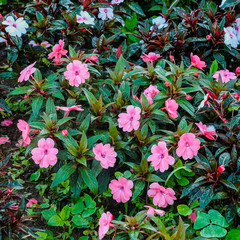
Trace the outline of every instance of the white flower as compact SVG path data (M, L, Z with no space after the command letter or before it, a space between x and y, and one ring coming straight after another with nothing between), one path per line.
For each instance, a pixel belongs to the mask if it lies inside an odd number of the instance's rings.
M32 47L39 45L33 40L32 40L27 44L32 46L34 46Z
M25 20L24 21L23 17L18 18L15 22L14 18L12 16L8 16L6 20L1 23L4 25L8 25L5 30L12 36L16 36L20 37L21 35L26 33L27 31L25 30L29 27Z
M112 0L111 4L115 4L119 5L121 3L125 1L123 0Z
M43 47L48 48L52 45L47 41L45 41L41 43L40 46Z
M4 38L0 36L0 43L7 43L7 40ZM0 32L0 35L4 36L4 33L2 32Z
M198 107L198 110L204 107L205 104L207 104L209 98L209 94L207 94L203 97L205 98L203 99Z
M238 42L237 35L236 37L237 31L232 27L226 27L228 28L224 28L225 35L224 36L224 43L227 45L232 45L230 46L236 48L238 46Z
M81 11L79 16L78 14L77 17L77 21L78 23L82 23L92 25L94 24L94 18L90 16L90 14L86 11Z
M167 24L166 21L163 17L159 16L159 17L152 19L152 23L156 25L157 25L158 29L164 28L168 26L168 22Z
M236 21L237 24L236 29L236 35L239 42L240 42L240 18L237 18Z
M105 20L107 18L112 19L113 17L113 8L99 8L99 12L98 17L99 18L103 20Z

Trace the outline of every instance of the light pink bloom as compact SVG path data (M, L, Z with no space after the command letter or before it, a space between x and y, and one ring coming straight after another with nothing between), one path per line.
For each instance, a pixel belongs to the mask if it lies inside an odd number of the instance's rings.
M62 55L66 55L68 51L63 49L64 47L64 40L59 40L59 44L54 45L53 50L54 51L49 54L48 55L48 59L56 58L53 61L57 63L61 62L60 61L60 57L61 59Z
M18 82L22 82L23 80L27 81L30 77L36 70L37 69L33 67L36 63L35 61L34 63L30 65L21 71L20 76L18 79Z
M113 199L119 202L125 203L125 202L129 201L129 200L132 195L132 191L129 189L133 188L133 182L130 180L125 179L127 178L121 177L117 180L111 180L109 187L111 190L112 196L113 194Z
M157 87L157 86L150 85L147 89L145 89L143 93L146 97L149 105L152 105L153 103L153 99L156 94L160 92ZM142 96L141 94L140 102L142 103Z
M10 120L5 120L1 122L1 126L9 126L14 123Z
M106 8L108 7L102 7L104 8L99 8L99 12L98 17L99 18L103 20L106 20L108 17L108 19L112 19L114 15L113 13L113 9L112 7Z
M46 168L50 165L53 166L55 165L57 161L57 157L56 156L58 152L58 148L54 148L54 141L50 138L46 138L48 139L41 138L38 142L38 148L34 148L31 152L32 156L32 158L36 164L39 164L41 168Z
M43 47L48 48L52 45L47 41L45 41L41 43L40 46Z
M230 80L235 79L237 78L235 74L236 73L230 72L230 71L226 69L227 70L221 70L216 72L213 76L213 78L215 78L217 82L219 78L219 76L221 76L222 82L225 83L229 82Z
M121 3L125 1L123 0L112 0L111 4L115 4L119 5Z
M161 141L156 145L152 146L151 151L152 154L149 156L147 160L150 161L151 161L151 166L155 168L156 172L158 170L160 170L160 172L163 172L169 168L169 165L173 165L174 163L174 159L173 157L168 155L168 150L166 146L166 142L162 141Z
M116 158L117 154L114 150L114 148L109 145L111 144L107 144L103 145L102 143L98 143L93 149L93 151L95 155L95 159L98 161L100 161L101 166L106 169L110 168L108 167L113 167L116 161Z
M22 135L23 139L24 147L30 144L31 140L29 136L30 132L30 126L26 121L22 120L18 120L17 126L20 131L22 131Z
M156 54L153 52L151 52L147 54L143 53L143 55L141 57L144 62L151 62L149 63L153 64L153 60L154 61L161 57L160 54Z
M149 197L153 197L153 204L157 206L165 208L168 205L172 205L174 201L175 199L176 201L175 193L171 188L167 188L159 185L159 184L155 182L150 185L150 188L147 193Z
M173 119L178 117L177 110L179 105L178 105L174 99L169 98L169 99L165 101L165 106L168 113L171 118L173 118Z
M9 137L0 137L0 144L10 143Z
M168 24L165 19L166 18L161 17L163 16L159 16L157 17L153 19L152 18L152 23L156 25L158 28L159 29L165 28L169 25ZM152 27L149 29L152 30Z
M200 59L197 55L193 55L193 53L191 53L190 56L191 60L191 64L189 68L190 70L191 66L201 69L202 71L203 69L201 68L206 67L206 63L205 62L200 60Z
M192 133L186 133L181 136L179 141L178 143L178 147L176 151L177 155L180 157L182 156L184 160L189 159L191 159L198 154L198 150L200 149L200 140L195 138L195 135Z
M148 208L147 214L149 215L153 215L153 217L155 213L161 216L165 215L165 211L158 209L156 209L150 206L146 205L144 206Z
M87 11L81 11L79 16L78 14L77 17L77 21L78 23L82 23L92 25L94 24L94 18L92 17L91 16Z
M224 36L224 43L227 45L229 45L234 48L237 48L238 44L237 32L235 28L231 27L226 27L228 28L224 28L225 35Z
M32 198L33 199L30 199L26 205L27 208L29 208L36 204L38 204L38 201L36 199Z
M88 73L88 68L87 64L82 64L81 61L77 60L73 60L73 62L68 64L67 66L67 70L68 71L64 72L64 76L65 76L68 81L69 79L69 84L72 86L74 86L78 87L81 83L85 83L85 80L89 78L90 76L89 71Z
M68 116L70 112L70 111L74 110L79 111L83 111L85 110L81 108L81 105L73 105L75 106L68 107L64 107L56 106L56 110L61 110L65 111L64 117Z
M123 128L123 131L131 132L133 129L136 130L139 128L140 124L140 121L139 123L141 109L139 107L135 107L131 105L127 107L127 113L120 113L118 117L119 128Z
M215 126L208 126L204 125L201 121L200 123L196 123L196 124L200 130L200 133L197 135L203 135L209 139L212 140L216 140L216 135L217 137L216 131L214 127Z
M108 231L111 224L112 219L113 221L113 216L108 210L107 212L102 214L99 220L99 227L98 232L99 238L100 240L103 239L103 238Z
M29 45L34 47L39 45L33 40L31 40L28 44Z

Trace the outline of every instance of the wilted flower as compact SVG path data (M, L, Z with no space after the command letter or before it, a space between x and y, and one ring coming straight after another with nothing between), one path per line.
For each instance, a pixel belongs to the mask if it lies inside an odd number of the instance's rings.
M0 144L10 143L9 137L0 137Z
M38 202L35 198L31 198L33 199L30 199L26 205L27 208L29 208L36 204L38 204Z
M168 113L171 118L173 118L173 119L178 117L177 110L179 105L178 105L174 99L169 98L169 99L165 101L165 106Z
M94 18L90 16L90 14L86 11L81 11L79 16L78 14L77 17L77 21L78 23L82 23L92 25L94 24Z
M48 59L56 58L53 61L57 63L61 62L60 61L60 57L61 59L62 55L66 55L68 51L63 49L64 47L64 40L59 40L59 44L54 45L53 50L54 51L48 54Z
M110 8L103 7L105 8L99 8L99 12L98 17L99 18L103 20L106 20L107 18L112 19L113 17L113 8L108 7Z
M158 29L165 28L168 26L168 22L167 24L165 18L161 17L163 16L158 16L160 17L157 17L153 19L152 18L152 23L156 25L158 28Z
M157 87L157 86L150 85L147 89L145 89L143 93L146 97L149 105L152 105L153 103L153 98L154 98L156 94L160 92ZM140 102L142 103L142 96L141 94Z
M214 73L213 78L217 79L215 80L218 81L219 77L220 76L221 76L222 82L225 83L229 82L230 80L235 79L237 78L235 74L236 73L230 72L230 71L226 69L227 70L222 70L215 72L215 75Z
M235 72L236 72L237 77L239 77L240 75L240 66L238 67L237 67Z
M6 120L8 119L5 120L1 122L1 126L9 126L14 123L10 120Z
M208 126L204 125L201 121L200 123L196 123L196 124L198 127L200 131L201 132L197 135L201 135L201 134L208 138L208 139L212 140L216 140L216 135L217 137L216 131L214 127L215 126Z
M184 133L180 138L180 139L178 143L178 147L176 151L177 155L180 157L182 156L184 160L191 159L198 154L198 150L200 149L200 140L195 138L195 135L192 133Z
M30 126L26 121L22 120L18 120L17 126L20 131L22 131L22 134L24 146L25 147L30 144L31 140L29 136L30 132Z
M147 213L147 214L155 216L154 215L155 213L161 216L165 215L165 211L158 209L156 209L150 206L147 205L143 206L148 208Z
M111 190L112 196L113 194L113 199L119 202L125 203L125 202L129 201L129 200L132 195L132 191L129 189L133 188L133 182L130 180L125 179L127 178L121 177L117 180L111 180L109 187Z
M99 227L98 232L99 238L100 240L103 239L103 238L108 231L112 220L113 220L113 216L108 210L107 212L102 214L99 220Z
M149 63L153 64L153 60L154 61L161 57L160 54L156 54L153 52L151 52L147 54L143 53L143 55L141 57L144 62L151 62Z
M83 110L81 105L73 105L75 106L68 107L64 107L56 106L56 110L61 110L65 111L64 117L68 117L70 111L74 110L79 111L84 111L84 108Z
M193 53L191 53L190 56L191 60L191 64L189 68L188 68L189 70L192 66L200 69L203 70L203 69L201 68L206 67L206 63L205 62L200 60L200 59L197 55L193 55Z
M49 165L53 166L55 165L57 161L57 157L56 156L58 152L58 148L54 148L54 141L50 138L46 138L48 139L41 138L38 142L38 148L34 148L31 152L32 156L32 158L37 165L38 163L41 168L47 168Z
M232 27L226 27L228 28L224 28L225 35L224 36L224 42L226 45L230 45L232 47L237 48L238 44L238 40L236 34L237 34L236 29L235 29Z
M35 69L34 66L36 63L35 61L34 63L30 65L24 69L20 72L20 77L18 78L18 82L22 82L23 80L25 81L29 80L30 76L36 71L36 67Z

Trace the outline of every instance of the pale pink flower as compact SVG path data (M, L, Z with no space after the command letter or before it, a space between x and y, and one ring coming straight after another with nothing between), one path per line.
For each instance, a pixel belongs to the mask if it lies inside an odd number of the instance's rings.
M30 65L21 71L20 76L18 79L18 82L22 82L23 80L27 81L30 77L36 70L37 69L33 67L36 63L35 61L34 63Z
M62 55L66 55L68 51L63 49L64 47L64 40L59 40L59 44L54 45L53 50L54 51L49 54L48 55L48 59L56 58L53 61L57 63L61 62L60 61L60 57L61 59Z
M200 149L200 140L195 138L195 135L192 133L186 133L181 136L179 141L178 143L178 147L176 151L177 155L180 157L182 156L184 160L189 159L191 159L198 154L198 150Z
M94 24L94 18L92 17L91 16L87 11L81 11L79 16L78 14L77 17L77 21L78 23L82 23L92 25Z
M131 132L133 129L136 130L139 128L140 124L140 121L139 123L141 109L139 107L135 107L131 105L127 107L127 113L121 113L118 115L119 119L118 117L119 128L123 128L123 131Z
M113 12L113 8L109 7L110 8L106 7L102 7L104 8L99 8L99 12L98 17L99 18L103 20L106 20L108 17L108 19L112 19L114 15Z
M93 149L93 151L95 155L95 159L98 161L100 161L101 166L106 169L110 168L108 167L113 167L116 161L116 158L117 154L114 150L114 148L109 145L111 144L107 144L103 145L102 143L98 143Z
M9 126L14 123L10 120L6 120L8 119L5 120L1 122L1 126Z
M153 204L157 206L165 208L168 205L172 205L174 201L175 199L176 201L175 192L170 188L164 187L159 185L159 184L155 182L150 185L150 188L147 193L149 197L153 197Z
M147 160L150 161L151 161L151 166L155 168L156 172L158 170L160 170L160 172L163 172L169 168L169 165L173 165L174 163L174 159L173 157L168 155L168 150L166 146L166 142L162 141L161 141L156 145L152 146L151 151L152 154L149 156Z
M30 132L30 126L26 121L22 120L18 120L17 126L20 131L22 131L22 135L23 139L24 147L30 144L31 140L29 136Z
M225 83L229 82L230 80L235 79L237 78L235 74L236 73L230 72L230 71L226 69L227 70L221 70L216 72L213 76L213 78L215 78L217 82L219 78L219 76L221 76L222 82Z
M47 41L45 41L41 43L40 46L43 47L48 48L52 45Z
M154 63L152 62L160 58L161 57L160 54L156 54L153 52L151 52L147 54L143 53L143 55L141 57L144 62L150 62L152 64Z
M9 137L0 137L0 144L10 143Z
M81 105L73 105L75 106L68 107L64 107L56 106L56 110L61 110L65 111L64 117L68 117L68 116L70 112L70 111L74 110L79 111L83 111L85 110L81 108Z
M237 24L236 29L236 34L239 44L240 42L240 18L238 18L235 20Z
M27 208L29 208L36 204L38 204L38 201L36 199L32 198L33 199L30 199L26 205Z
M119 5L121 3L125 1L123 0L112 0L111 4L115 4Z
M216 131L214 127L215 126L207 126L205 125L201 122L195 124L198 126L198 127L200 131L201 132L197 135L203 135L209 139L212 140L216 140L216 135L217 137Z
M109 187L111 190L112 196L113 194L113 199L119 202L125 203L125 202L129 201L129 200L132 195L132 191L129 189L133 188L133 182L130 180L125 179L127 178L121 177L117 180L111 180Z
M229 45L234 48L237 48L238 44L237 32L235 28L231 27L226 27L228 28L224 28L225 35L224 36L224 43L227 45Z
M161 216L165 215L165 211L158 209L156 209L150 206L147 205L143 206L148 208L147 213L149 215L153 215L154 217L154 214L157 214Z
M147 89L145 89L143 93L146 97L149 105L152 105L153 103L153 99L156 94L160 92L157 87L157 86L150 85ZM142 103L142 96L141 94L140 102Z
M68 81L69 79L69 83L71 86L75 86L78 87L81 83L85 83L86 82L84 81L90 77L89 71L88 73L88 68L87 64L82 64L81 61L77 60L73 60L73 62L68 64L67 67L67 71L64 72L64 76L65 76Z
M108 210L107 212L102 214L99 220L99 227L98 232L99 238L100 240L103 239L103 238L108 231L111 224L112 219L113 221L113 216Z
M158 28L159 29L165 28L169 25L168 24L165 19L166 18L161 17L163 16L159 16L157 17L153 19L152 18L152 23L155 24ZM152 30L152 26L151 29L149 30Z
M179 105L178 105L174 99L169 98L169 99L165 101L165 106L168 113L171 118L173 118L173 119L178 117L177 110Z
M191 64L189 68L188 68L189 70L192 66L200 69L203 70L203 69L201 68L206 67L206 63L205 62L200 60L200 59L197 55L193 55L193 53L191 53L190 56L191 60Z
M38 163L41 168L47 168L49 165L54 166L57 162L57 158L56 156L58 152L58 148L54 148L54 141L50 138L46 138L48 139L41 138L38 142L38 148L34 148L31 152L32 156L32 158L37 165Z
M33 40L31 40L28 44L29 45L34 47L39 45Z

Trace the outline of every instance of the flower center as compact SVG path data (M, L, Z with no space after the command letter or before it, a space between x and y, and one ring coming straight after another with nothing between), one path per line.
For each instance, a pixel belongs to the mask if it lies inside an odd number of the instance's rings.
M46 148L44 151L44 155L47 155L48 154L48 150Z
M104 9L104 12L107 13L109 11L106 9Z
M164 153L160 154L160 158L163 159L164 158L164 154L162 154Z
M12 26L15 28L17 28L17 25L14 23Z
M186 144L186 147L189 147L190 146L188 142L186 142L185 146Z
M106 156L106 154L102 153L101 154L101 155L104 159Z
M129 120L132 121L133 121L133 116L131 116Z
M78 76L79 74L79 72L77 71L75 71L75 75Z

